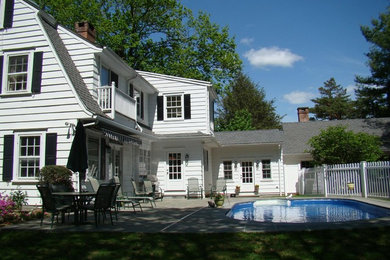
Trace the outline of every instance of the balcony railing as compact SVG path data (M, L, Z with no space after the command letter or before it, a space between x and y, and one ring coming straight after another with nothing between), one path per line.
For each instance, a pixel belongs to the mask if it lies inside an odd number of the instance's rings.
M118 112L123 115L132 119L136 119L136 103L135 99L129 96L117 88L115 86L113 82L112 86L107 86L97 87L98 104L99 104L104 113L108 113L113 118L115 118L115 113Z

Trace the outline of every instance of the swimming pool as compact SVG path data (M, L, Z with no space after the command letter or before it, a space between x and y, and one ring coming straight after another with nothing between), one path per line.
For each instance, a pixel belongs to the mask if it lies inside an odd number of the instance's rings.
M271 199L269 200L260 200L252 202L248 202L235 204L227 214L228 217L241 220L264 222L291 223L339 222L346 221L366 220L385 217L390 217L390 209L383 208L362 202L346 199Z

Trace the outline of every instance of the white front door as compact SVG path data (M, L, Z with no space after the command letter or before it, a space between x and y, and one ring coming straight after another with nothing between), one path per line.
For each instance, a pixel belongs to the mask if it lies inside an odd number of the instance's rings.
M170 153L172 152L168 153L167 164L167 190L184 190L182 168L183 170L182 163L182 154L180 153Z
M253 162L249 161L244 161L242 162L241 163L241 191L244 192L249 192L254 191L254 177Z

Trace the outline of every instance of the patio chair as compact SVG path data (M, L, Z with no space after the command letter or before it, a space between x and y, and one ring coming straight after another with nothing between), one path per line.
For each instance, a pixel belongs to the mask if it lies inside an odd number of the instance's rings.
M126 205L131 204L132 207L134 212L136 213L136 211L135 207L137 206L139 207L141 212L143 212L142 206L141 206L140 202L130 198L126 193L122 192L122 186L120 186L120 180L118 176L114 176L113 180L112 181L116 184L118 185L119 183L119 187L117 192L115 204L116 210L117 212L122 205L123 205L124 208L126 208Z
M42 200L42 211L41 224L40 224L42 227L44 215L45 212L51 213L51 229L53 226L54 218L56 215L57 219L57 223L58 221L58 216L61 212L62 224L64 221L65 212L71 209L73 209L72 204L63 204L59 202L61 201L56 201L55 197L53 197L52 193L49 187L50 186L42 185L37 185L37 188L41 196Z
M149 196L154 196L152 197L156 200L159 199L163 200L164 194L161 188L159 188L159 191L155 191L153 188L152 182L149 180L145 180L144 183L144 190L148 197Z
M104 216L103 217L103 222L104 224L105 216L106 218L105 213L109 211L111 223L113 226L112 214L111 210L112 200L112 196L114 195L114 191L116 186L115 184L101 184L98 189L95 199L94 203L88 204L81 207L84 207L82 208L87 210L94 211L95 222L96 228L98 223L100 223L100 215Z
M223 178L219 178L216 180L216 184L211 188L210 198L212 198L216 196L216 194L221 193L226 197L227 193L227 189L226 180Z
M189 199L191 197L198 197L200 194L200 198L203 199L203 189L201 185L199 185L199 182L197 178L190 178L188 179L187 192L187 199Z
M149 194L144 191L141 191L139 190L137 185L133 179L131 182L132 184L135 196L129 198L139 201L141 200L145 202L146 200L150 202L152 207L155 206L156 206L155 200L153 196Z

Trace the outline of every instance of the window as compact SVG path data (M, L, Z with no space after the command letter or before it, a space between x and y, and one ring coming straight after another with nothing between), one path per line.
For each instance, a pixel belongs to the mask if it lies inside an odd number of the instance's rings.
M118 75L114 72L104 66L101 66L100 75L100 86L111 86L113 81L115 85L115 87L117 87L118 89L119 84Z
M2 86L5 86L2 94L9 93L7 94L23 93L27 93L32 92L31 86L32 84L32 71L33 57L32 52L11 52L9 53L5 53L4 58L5 63L3 67L3 79Z
M168 161L169 159L168 166L168 171L169 179L172 180L182 179L181 167L182 167L181 153L169 153L168 156Z
M242 168L242 183L253 183L253 163L251 162L242 162L241 166Z
M224 168L224 178L227 179L232 179L233 175L232 174L232 161L225 161L223 162Z
M144 119L144 94L143 92L136 89L134 89L134 96L136 100L137 108L137 117L141 119Z
M182 109L183 111L182 104L183 104L182 99L182 95L174 95L170 96L166 96L166 118L170 119L175 118L182 118Z
M209 155L208 150L204 149L203 150L203 156L204 166L204 170L205 172L209 171Z
M262 160L262 171L263 179L271 179L271 164L270 160Z
M150 151L148 150L140 149L139 160L139 174L142 175L150 175L151 171L150 170Z
M16 169L18 169L18 179L35 179L38 177L40 168L44 167L44 157L45 159L44 146L45 140L44 140L44 135L40 134L34 134L21 134L17 135L16 142L16 158L15 162L17 165Z

